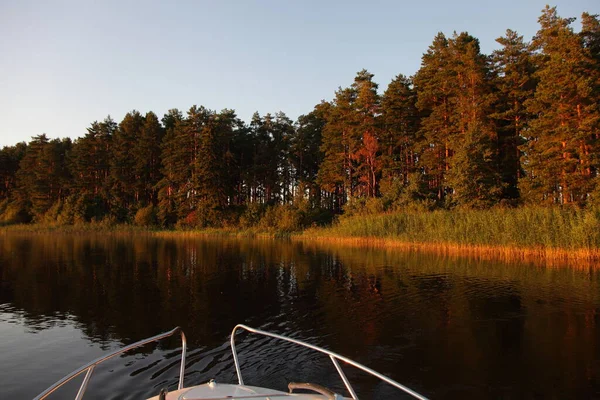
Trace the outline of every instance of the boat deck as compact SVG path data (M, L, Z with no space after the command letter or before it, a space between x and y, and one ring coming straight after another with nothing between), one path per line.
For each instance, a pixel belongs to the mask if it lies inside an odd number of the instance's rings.
M225 384L218 384L214 381L209 383L179 390L167 393L164 400L240 400L244 399L261 400L278 399L301 400L321 400L330 399L333 397L316 394L294 393L288 393L266 388L243 385ZM347 399L337 394L333 399L337 400ZM147 400L161 400L158 395Z

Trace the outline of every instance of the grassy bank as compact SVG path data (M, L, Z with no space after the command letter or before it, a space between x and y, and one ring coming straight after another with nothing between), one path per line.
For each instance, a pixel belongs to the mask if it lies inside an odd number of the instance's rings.
M341 243L354 246L377 246L442 252L450 254L466 254L489 258L529 258L599 260L600 256L600 209L550 208L530 208L515 209L467 210L416 212L418 211L344 216L330 226L305 230L291 235L294 240L312 240ZM89 223L77 225L49 225L41 224L0 226L0 232L15 232L38 233L56 232L80 234L98 232L131 233L142 233L165 237L188 236L267 237L290 237L290 231L264 226L191 229L170 229L146 227L134 225L112 225L100 223Z
M43 224L33 223L26 224L0 225L0 233L46 234L50 233L69 234L89 234L100 233L123 234L145 234L155 236L168 237L191 236L213 236L236 237L263 237L276 238L289 237L291 233L272 229L248 228L212 228L190 229L175 228L169 229L153 226L148 227L129 224L115 224L111 225L105 224L88 223L73 225Z
M306 230L298 237L303 240L316 239L326 241L342 242L353 245L371 245L416 248L454 253L462 253L466 252L514 257L540 257L553 258L600 259L600 209L588 210L549 208L522 208L520 209L504 209L459 211L407 212L344 217L330 227Z

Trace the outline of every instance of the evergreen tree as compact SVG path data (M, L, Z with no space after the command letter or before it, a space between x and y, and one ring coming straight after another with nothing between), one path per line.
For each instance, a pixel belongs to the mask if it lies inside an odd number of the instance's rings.
M227 171L228 146L232 135L231 116L226 114L230 111L225 110L223 114L217 114L211 112L202 129L198 149L198 155L194 167L196 180L194 186L198 200L202 202L204 207L214 208L219 207L225 207L227 204L228 182Z
M523 37L509 29L504 36L495 40L503 47L493 52L493 60L497 76L496 80L497 100L495 107L495 111L492 115L496 122L499 139L499 156L500 170L505 189L504 198L515 199L519 198L518 182L523 174L521 163L521 151L519 146L523 144L523 137L527 132L528 124L532 117L525 107L525 102L533 97L536 84L533 75L535 71L529 44L523 41Z
M24 141L13 146L5 146L0 151L0 203L10 197L15 188L16 182L16 174L19 168L20 162L24 156L26 151L27 145Z
M590 94L590 101L600 105L600 21L598 15L591 15L587 13L582 13L582 29L581 34L588 61L584 63L584 73L592 78L590 84L592 91ZM600 197L600 166L600 134L599 127L597 126L590 131L590 137L586 144L585 152L587 152L590 160L590 167L591 175L596 175L590 185L593 187L592 192L596 194L596 198ZM595 203L600 205L600 202Z
M58 200L63 200L68 194L67 184L70 180L67 164L67 158L72 144L70 139L61 140L57 139L50 141L44 134L34 137L30 142L20 163L19 169L16 174L17 182L19 187L17 199L28 209L34 217L39 218Z
M325 101L315 106L312 112L301 116L297 119L295 132L290 142L290 160L295 184L298 188L300 196L304 196L308 193L309 199L313 205L317 207L321 205L321 189L317 182L317 176L320 165L323 159L323 154L320 148L322 140L322 132L326 123L326 116L329 111L330 104Z
M435 195L438 201L443 201L447 192L445 180L446 173L449 169L449 161L451 154L451 137L453 128L451 124L452 102L452 97L456 91L454 86L455 76L450 67L450 58L448 40L443 33L438 33L429 49L423 56L421 66L414 78L414 83L417 94L417 106L423 117L419 134L423 136L420 164L428 181L429 188Z
M267 124L263 119L258 112L254 112L250 124L250 130L252 146L252 162L250 182L250 198L252 203L265 203L267 200L267 188L273 180L268 177L269 173L269 165L272 154L272 139L267 130ZM270 121L270 115L267 115L268 121Z
M175 168L177 176L176 181L176 202L178 209L179 220L185 218L195 210L198 202L198 184L200 177L198 177L198 167L202 137L202 133L211 115L211 111L202 106L192 106L187 113L187 119L176 125L175 136Z
M330 208L339 212L348 199L354 195L354 177L355 167L352 161L351 155L356 146L356 141L353 136L355 132L353 119L354 105L356 94L352 88L340 89L336 92L336 96L325 117L326 121L323 131L321 150L324 155L323 161L319 167L317 182L325 191L329 192Z
M110 155L112 139L117 125L109 116L102 122L93 122L87 130L87 135L75 141L70 159L70 171L73 178L71 185L74 193L83 200L85 211L84 218L88 220L92 218L102 218L110 209Z
M379 142L381 134L379 117L381 113L380 98L377 92L378 86L372 79L374 75L363 69L357 75L352 86L356 94L354 105L354 114L350 117L353 124L353 133L349 142L350 146L350 156L356 166L356 177L359 188L365 197L375 197L378 193L378 186L381 167Z
M144 124L144 119L140 113L135 110L126 114L113 136L110 155L110 172L111 190L110 190L113 213L122 221L131 219L135 211L137 202L143 189L142 184L136 172L140 172L136 167L136 156L135 151L140 140L142 131Z
M140 130L138 139L135 142L132 150L133 156L133 174L135 178L135 201L142 207L149 204L156 205L158 198L158 192L156 187L161 177L160 171L161 161L161 144L163 139L164 133L157 116L152 112L148 112L143 119L143 125Z
M384 93L381 100L381 109L383 124L380 136L380 140L382 164L382 183L389 192L396 182L401 186L408 185L409 176L417 171L417 144L420 140L418 133L420 125L420 116L416 106L417 96L410 79L402 75L399 75L393 79Z
M287 149L289 137L293 131L292 121L280 112L274 116L267 114L262 118L258 113L254 113L250 126L254 150L252 171L253 191L252 196L253 202L270 203L282 201L289 190L289 177L287 165Z
M449 49L451 57L451 67L455 75L456 91L453 96L451 118L453 128L451 137L454 142L453 153L447 177L447 183L452 189L452 203L473 207L488 207L499 201L502 191L498 162L498 139L495 125L489 118L494 100L492 90L489 58L480 53L479 41L468 33L455 34L449 42ZM473 183L477 185L474 190Z
M587 49L592 60L592 64L597 68L600 68L600 21L598 15L594 15L584 12L582 15L582 29L580 34L582 38L584 47Z
M290 142L294 134L294 128L292 120L287 117L285 113L279 111L275 116L273 127L273 143L275 152L274 157L276 161L275 169L278 180L277 186L279 190L278 197L281 203L285 204L292 201L294 188L292 180L291 161L289 153Z
M177 212L179 199L178 192L179 187L185 182L185 178L181 173L181 168L185 166L185 160L180 161L179 148L180 132L183 130L184 118L181 112L176 109L172 109L163 117L162 122L165 129L165 136L160 146L161 150L161 166L160 170L161 174L161 178L158 182L155 187L158 192L158 213L159 221L164 225L171 225L177 222Z
M429 186L436 194L437 199L446 203L473 206L490 205L496 202L500 194L501 183L498 176L497 151L497 140L495 127L488 117L491 113L493 102L489 59L480 52L478 40L467 33L455 34L449 41L441 32L435 38L427 53L423 57L422 65L414 80L418 95L417 107L424 113L420 133L424 136L421 164L429 180ZM488 197L484 201L478 196L471 198L468 193L473 193L466 181L464 174L477 171L477 181L482 185L491 185L479 187L478 192ZM473 151L484 154L486 162L482 164ZM457 153L460 161L455 163L451 160ZM483 135L487 137L476 138L472 135ZM470 159L473 165L466 165Z
M253 178L254 174L253 169L254 141L249 128L239 118L235 117L232 121L233 133L229 149L228 164L229 172L228 172L231 182L230 204L237 205L247 204L250 201L253 188Z
M588 68L592 61L592 57L580 35L574 33L570 25L574 19L558 17L556 8L545 7L539 20L540 28L533 40L538 66L536 76L539 82L534 98L527 102L527 110L538 117L530 123L524 164L527 174L523 183L526 197L532 201L564 204L574 202L581 204L585 202L594 185L595 170L594 151L598 144L598 125L600 121L600 114L595 90L599 79L597 70Z

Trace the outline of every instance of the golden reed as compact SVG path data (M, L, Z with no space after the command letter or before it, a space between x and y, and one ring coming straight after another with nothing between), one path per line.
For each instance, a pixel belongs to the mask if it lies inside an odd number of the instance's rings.
M576 249L572 250L546 247L525 247L507 246L473 245L450 243L431 243L405 242L397 239L368 237L349 237L315 236L305 234L292 236L292 240L326 246L331 244L354 247L364 247L396 249L403 251L421 251L435 253L453 258L460 257L466 257L483 260L509 262L528 262L549 267L562 267L566 266L584 269L591 268L600 268L600 249Z

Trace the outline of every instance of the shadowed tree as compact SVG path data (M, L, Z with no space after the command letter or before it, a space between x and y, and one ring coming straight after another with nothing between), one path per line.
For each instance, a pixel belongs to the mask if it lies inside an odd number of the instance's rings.
M535 71L529 44L524 42L522 36L511 30L507 30L506 35L495 40L503 47L493 52L493 59L495 70L497 75L495 84L497 92L497 100L495 106L495 112L491 115L496 121L499 140L499 156L500 170L505 189L503 197L510 199L519 199L518 183L523 174L521 163L521 151L519 147L522 143L532 116L525 107L525 102L533 97L536 84L533 75Z
M28 208L33 216L38 220L57 200L62 200L68 196L68 184L71 179L67 166L67 158L72 146L71 139L55 139L51 141L44 134L34 137L29 144L21 161L16 176L19 189L18 199Z
M135 110L126 114L113 136L110 155L111 207L113 214L121 221L129 221L134 214L137 207L137 202L140 196L142 182L138 174L139 170L136 165L139 160L137 156L136 151L140 142L142 130L144 125L144 118L139 112Z
M409 176L417 171L417 144L420 140L418 133L420 125L420 115L416 107L417 95L412 86L412 80L402 75L398 75L389 84L381 99L382 126L380 137L382 172L382 192L390 191L395 186L404 186L408 184Z
M355 167L351 159L351 152L354 148L356 142L353 138L353 123L352 114L354 110L353 105L356 95L355 91L351 88L343 89L339 88L334 100L325 116L326 122L322 132L322 138L321 151L324 155L323 161L319 167L317 182L325 191L329 192L329 208L339 212L349 197L353 197L353 180Z
M87 130L87 135L75 141L72 152L70 168L73 179L72 183L73 193L81 198L86 211L84 218L89 219L94 218L101 218L110 210L109 195L109 185L110 163L109 158L112 140L117 125L109 116L102 122L93 122Z
M294 178L295 185L298 187L299 195L304 196L307 190L312 206L319 207L321 204L321 189L317 181L317 176L320 165L323 159L323 154L320 148L322 140L322 134L326 121L326 116L331 106L328 102L323 102L315 106L312 112L305 115L301 115L296 122L296 128L290 144L290 160Z
M16 182L16 174L19 168L19 164L23 157L24 157L27 145L24 141L13 146L5 146L0 151L0 202L8 199L15 188Z

